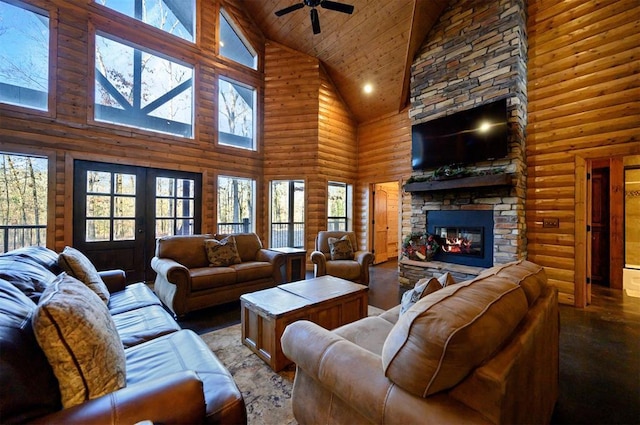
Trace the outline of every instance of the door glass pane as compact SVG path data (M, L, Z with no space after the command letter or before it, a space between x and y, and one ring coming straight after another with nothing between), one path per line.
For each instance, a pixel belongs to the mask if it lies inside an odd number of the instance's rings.
M192 198L194 197L194 181L186 179L177 179L177 190L178 196Z
M136 185L136 176L132 174L125 174L115 173L115 193L125 195L135 195Z
M192 219L195 215L195 181L191 179L181 179L161 177L156 177L156 237L180 234L184 235L193 234L194 230L194 220Z
M91 171L87 171L87 193L111 193L111 173L107 172Z
M114 235L113 240L119 240L117 241L128 240L135 240L135 219L129 219L125 220L121 219L115 219L114 222Z
M156 201L156 217L173 217L174 215L173 199L167 199L158 198Z
M625 267L640 269L640 169L626 169L625 172Z
M194 217L194 200L177 200L176 217Z
M86 242L110 241L110 220L106 219L86 219L86 236L85 238Z
M114 212L114 217L135 217L135 206L136 202L135 198L129 197L124 197L118 196L113 200L115 201Z
M156 196L173 196L174 184L174 178L169 178L157 177L156 180Z
M109 217L111 210L111 197L102 195L87 195L87 199L86 212L87 217Z
M174 220L168 219L163 220L161 219L156 219L156 237L168 236L174 234Z

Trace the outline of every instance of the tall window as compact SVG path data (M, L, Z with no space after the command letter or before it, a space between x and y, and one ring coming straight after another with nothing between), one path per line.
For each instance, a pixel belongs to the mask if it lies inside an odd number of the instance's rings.
M48 160L44 158L0 153L0 249L4 252L25 246L37 245L46 246L47 201L48 183Z
M195 0L95 0L96 3L107 7L133 18L189 41L194 42L195 27L194 23L195 11Z
M156 237L160 237L170 235L189 235L194 233L195 203L195 180L165 177L158 177L156 180Z
M345 183L329 182L328 189L328 217L327 230L332 231L345 231L350 230L351 226L350 219L349 221L351 206L351 187Z
M300 248L304 247L304 242L305 188L304 181L292 180L271 181L271 235L270 246L274 248L281 247L293 247Z
M257 55L248 43L241 38L242 33L238 31L231 25L231 21L221 12L219 16L220 24L220 55L230 59L240 64L244 65L253 69L257 69Z
M227 233L250 232L255 231L255 210L255 181L250 179L222 176L218 176L218 233Z
M48 110L49 76L49 19L46 13L38 9L17 3L13 5L0 0L0 102L42 110Z
M225 145L248 149L255 150L255 127L256 91L252 88L230 80L219 78L219 102L218 106L219 112L218 126L219 128L219 143Z
M102 35L96 35L95 58L95 120L102 121L177 135L189 138L193 136L193 67L182 65L176 62L121 43Z

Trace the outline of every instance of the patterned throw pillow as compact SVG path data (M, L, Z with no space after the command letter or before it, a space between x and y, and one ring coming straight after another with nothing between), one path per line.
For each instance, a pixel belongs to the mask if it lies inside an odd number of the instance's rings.
M348 235L338 238L328 237L328 242L330 249L331 260L354 260L354 253L352 245Z
M109 290L92 263L86 256L76 249L68 246L59 254L58 261L58 265L68 274L84 283L102 299L105 303L108 303L110 296Z
M220 240L212 239L208 239L204 241L206 253L211 267L224 267L235 264L238 264L242 262L237 249L235 238L232 236L228 236Z
M126 381L125 353L115 325L107 307L94 292L81 282L63 272L44 292L35 311L32 324L37 341L44 352L58 380L63 406L67 408L125 387Z
M427 295L443 288L443 286L438 279L433 277L431 278L425 278L418 281L413 289L404 293L402 297L400 314L404 313L414 304Z

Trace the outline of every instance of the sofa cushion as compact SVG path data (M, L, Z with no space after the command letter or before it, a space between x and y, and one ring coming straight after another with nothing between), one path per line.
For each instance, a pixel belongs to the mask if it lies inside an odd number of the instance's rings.
M101 299L85 285L63 272L44 292L33 317L33 328L38 342L48 359L58 380L63 407L67 408L122 388L125 384L126 372L124 349L118 336L117 330L107 307Z
M248 233L236 233L232 234L236 242L236 246L242 262L255 261L259 250L264 249L261 241L257 234L250 232ZM215 238L221 240L230 235L217 234Z
M106 303L108 303L110 294L106 285L98 273L91 261L81 252L74 248L67 246L59 256L59 264L61 268L71 276L79 280L85 284L101 298Z
M547 285L547 278L544 268L536 264L526 260L520 260L511 263L495 266L483 272L480 276L498 276L510 279L514 282L520 284L525 292L529 306L533 304L544 290Z
M326 274L335 276L339 276L344 279L353 281L357 281L360 277L361 271L361 266L357 261L353 260L338 260L334 261L330 261L326 262Z
M330 250L330 254L331 260L354 260L354 250L348 235L344 235L343 237L339 238L329 237L328 242Z
M0 409L0 423L27 423L36 418L61 409L60 393L55 375L44 353L36 341L32 326L32 317L36 307L33 301L12 284L0 278L0 355L1 359L0 376Z
M175 332L181 329L177 322L173 318L162 306L156 305L152 305L133 310L123 312L112 316L115 325L121 342L125 349L169 333Z
M139 282L125 286L124 290L115 292L110 295L108 306L111 315L122 313L122 312L135 310L146 306L155 305L162 306L161 302L151 289L143 282Z
M56 275L46 268L40 265L20 260L10 252L0 256L0 278L12 284L35 303L37 303L45 289L56 279Z
M493 354L509 336L529 310L523 288L507 279L492 276L484 278L479 278L443 288L423 298L404 314L400 316L385 342L382 351L382 361L386 376L405 390L417 396L424 397L456 385L473 369Z
M235 238L233 236L229 236L220 240L214 239L208 239L204 241L205 248L210 267L224 267L240 263L241 259L237 250Z
M421 279L416 283L414 288L405 292L402 296L400 314L405 313L408 309L425 296L438 290L443 288L443 285L434 277Z
M194 291L208 290L235 284L237 278L237 274L234 268L230 267L204 267L200 268L194 268L189 270L191 281L191 290Z
M255 261L250 261L234 265L232 268L236 270L237 276L237 283L255 280L273 278L273 268L272 263Z
M156 251L155 255L160 258L169 258L181 264L189 269L208 266L209 262L204 247L204 240L213 238L213 234L199 234L197 235L189 235L169 236L161 237L156 240Z

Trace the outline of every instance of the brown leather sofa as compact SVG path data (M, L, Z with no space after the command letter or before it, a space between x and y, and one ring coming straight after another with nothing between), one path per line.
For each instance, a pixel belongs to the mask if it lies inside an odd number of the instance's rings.
M285 330L282 340L283 351L297 366L292 398L294 416L300 424L324 423L341 424L370 423L401 424L484 424L549 423L558 394L559 344L559 317L556 288L548 286L544 269L526 260L490 268L475 279L446 286L423 297L400 315L400 305L376 317L368 317L331 331L306 321L293 322Z
M311 254L310 259L314 265L316 277L327 275L335 276L358 283L365 285L369 285L369 267L373 262L373 254L367 251L358 249L358 247L355 233L350 231L345 232L341 231L320 231L317 236L315 242L315 249ZM349 238L353 251L353 258L347 259L332 259L329 238L334 238L339 239L345 236Z
M0 371L0 423L112 423L132 424L144 420L165 424L186 423L246 423L246 410L242 395L228 371L200 338L190 330L181 330L173 318L162 306L155 294L143 283L126 285L124 271L113 271L99 273L110 292L107 306L123 345L126 364L126 383L123 388L67 408L62 407L60 384L34 333L32 322L42 294L51 285L63 276L58 265L58 254L44 247L28 247L0 255L0 352L2 364Z
M170 236L159 238L156 244L156 252L151 262L151 267L157 273L154 290L165 305L179 317L193 311L238 300L242 294L272 287L283 283L282 270L285 259L283 254L263 248L261 240L255 233L239 233L234 235L241 263L227 266L211 267L205 250L205 240L214 238L220 240L230 235L219 235L206 234L183 236Z

